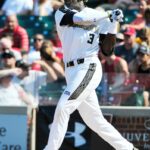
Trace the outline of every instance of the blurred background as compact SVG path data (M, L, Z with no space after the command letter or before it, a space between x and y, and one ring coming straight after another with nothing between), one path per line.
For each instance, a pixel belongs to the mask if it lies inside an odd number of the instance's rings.
M0 5L0 150L42 150L47 142L49 132L52 121L55 108L61 94L67 85L64 77L63 50L56 30L54 16L56 10L64 4L64 0L1 0ZM99 58L102 64L104 74L102 80L97 89L98 100L103 113L107 120L115 126L121 133L124 137L133 143L141 150L150 150L150 86L150 0L89 0L86 6L102 11L112 10L118 8L122 9L124 13L124 21L121 23L119 31L116 37L116 43L114 53L109 57L104 56L99 50ZM68 131L63 144L60 150L97 150L97 147L102 147L106 150L113 150L113 148L104 141L98 138L84 123L76 111L70 119Z

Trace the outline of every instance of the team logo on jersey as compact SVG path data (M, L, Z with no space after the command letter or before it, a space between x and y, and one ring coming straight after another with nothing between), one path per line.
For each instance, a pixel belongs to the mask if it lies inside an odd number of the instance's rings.
M86 127L86 126L78 122L75 122L74 132L68 131L66 134L65 138L74 138L74 147L79 147L85 144L86 144L86 140L81 134L85 131Z
M68 91L64 91L64 95L65 94L69 96L70 94L70 92Z

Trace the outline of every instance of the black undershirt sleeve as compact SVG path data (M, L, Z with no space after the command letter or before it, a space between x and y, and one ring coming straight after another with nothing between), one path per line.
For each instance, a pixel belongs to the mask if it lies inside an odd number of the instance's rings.
M60 26L65 26L66 25L70 26L74 24L73 19L73 15L74 17L75 12L69 9L66 9L63 7L58 10L62 11L64 14L65 12L65 14L62 19L60 23Z

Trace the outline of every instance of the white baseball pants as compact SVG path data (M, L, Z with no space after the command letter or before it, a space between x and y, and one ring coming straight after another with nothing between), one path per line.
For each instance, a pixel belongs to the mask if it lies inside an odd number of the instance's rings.
M44 150L58 150L60 147L63 141L67 128L70 115L72 113L77 109L79 112L82 118L87 125L89 127L94 131L117 150L133 150L133 145L126 140L126 139L122 137L120 133L104 118L99 106L97 96L95 90L99 84L101 80L102 74L102 68L98 58L96 56L94 57L85 58L85 60L83 64L75 64L75 66L70 67L66 68L65 72L66 74L67 86L60 99L56 108L53 122L51 128L50 134L49 136L48 143Z

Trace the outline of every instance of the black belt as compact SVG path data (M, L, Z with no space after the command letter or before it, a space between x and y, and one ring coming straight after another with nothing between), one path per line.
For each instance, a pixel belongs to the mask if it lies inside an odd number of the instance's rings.
M66 63L67 68L68 67L75 66L75 61L70 61ZM84 62L84 58L80 59L78 59L76 60L77 64L83 64Z

